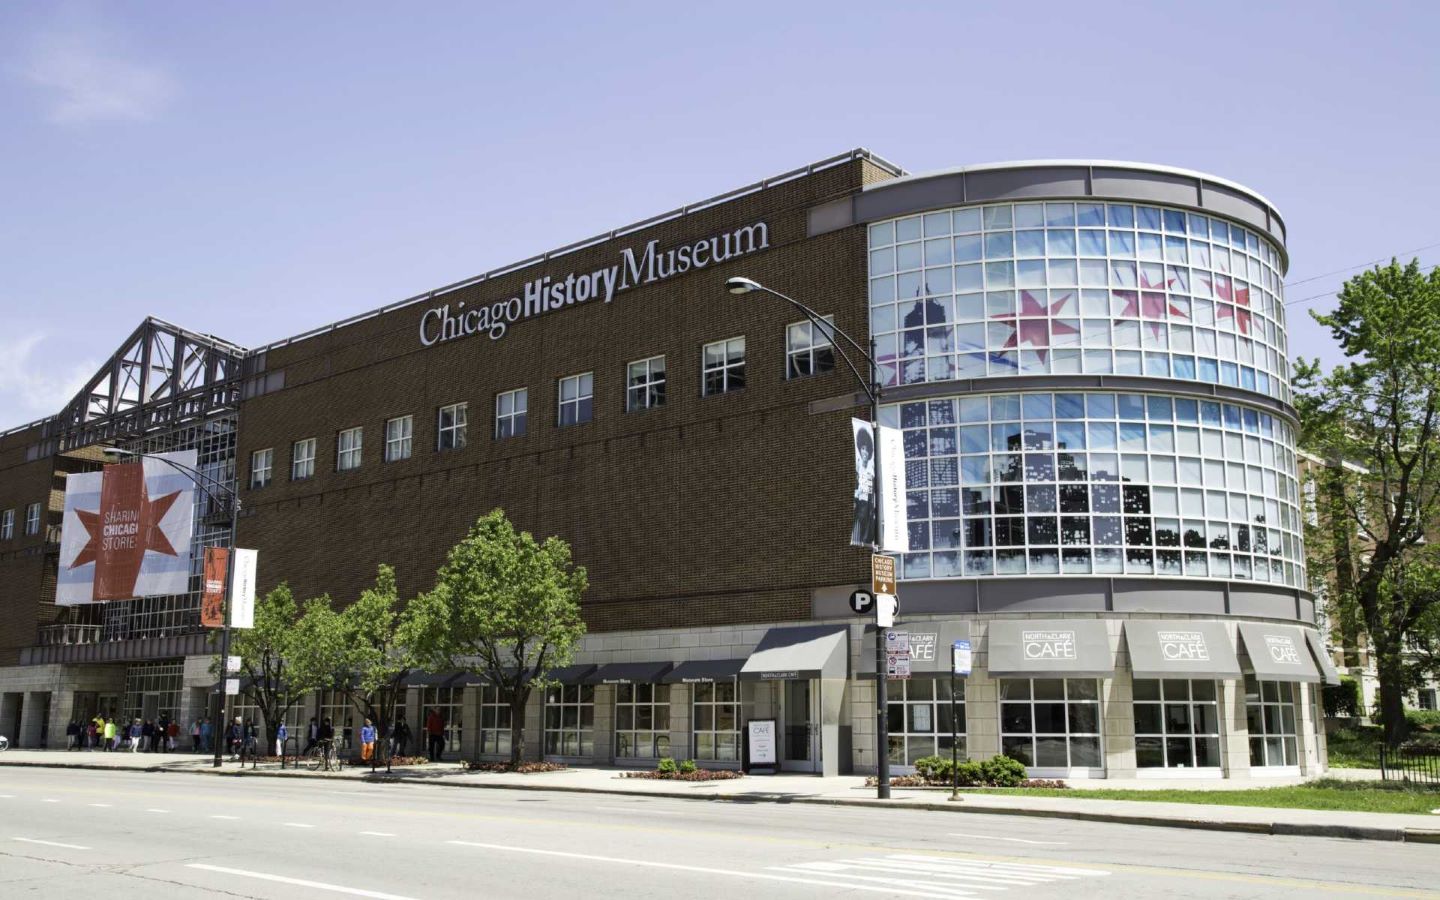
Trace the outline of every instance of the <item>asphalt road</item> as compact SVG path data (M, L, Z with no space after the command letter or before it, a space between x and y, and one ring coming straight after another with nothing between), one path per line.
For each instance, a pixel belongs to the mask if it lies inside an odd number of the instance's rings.
M703 801L346 782L6 768L0 771L0 897L238 897L287 899L354 896L378 898L725 898L912 897L935 898L1233 897L1440 896L1440 846L1261 836L991 815Z

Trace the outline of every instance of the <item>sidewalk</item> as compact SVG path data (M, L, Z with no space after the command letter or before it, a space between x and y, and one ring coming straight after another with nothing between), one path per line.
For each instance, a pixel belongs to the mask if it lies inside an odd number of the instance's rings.
M1430 816L1356 812L965 793L961 802L949 802L945 790L896 788L890 801L878 801L862 776L821 777L794 773L711 782L667 781L621 777L623 768L587 768L526 775L464 772L454 763L396 769L392 774L356 767L330 774L280 768L277 764L263 764L254 769L226 761L221 770L212 769L210 757L190 754L147 754L13 750L0 754L0 766L16 766L188 773L236 777L322 778L476 788L490 788L652 796L669 798L857 806L1017 815L1280 835L1300 835L1440 843L1440 815ZM1218 780L1150 779L1129 781L1070 780L1070 786L1145 789L1172 788L1230 790L1299 784L1299 778L1223 782Z

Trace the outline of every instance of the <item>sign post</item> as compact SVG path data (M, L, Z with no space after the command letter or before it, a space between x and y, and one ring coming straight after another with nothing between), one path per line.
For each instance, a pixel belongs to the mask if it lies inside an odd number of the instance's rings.
M951 801L961 801L958 791L958 724L957 701L957 677L969 676L972 669L972 647L969 640L962 639L954 641L952 648L952 656L950 678L951 696L950 700L951 712L952 762L952 786Z

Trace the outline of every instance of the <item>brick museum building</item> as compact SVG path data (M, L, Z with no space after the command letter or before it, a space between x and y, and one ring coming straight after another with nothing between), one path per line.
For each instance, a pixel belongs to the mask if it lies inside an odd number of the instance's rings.
M579 764L645 766L663 755L737 767L747 720L777 719L782 769L831 773L875 771L875 636L847 599L869 580L869 550L849 546L855 477L850 419L869 417L868 401L825 332L767 293L727 294L725 280L741 275L805 303L875 351L883 425L903 429L909 551L899 555L900 629L909 632L913 677L889 682L889 759L899 767L952 746L974 759L1006 752L1045 777L1254 777L1318 773L1327 766L1318 687L1333 678L1305 569L1282 283L1287 266L1285 221L1263 196L1219 177L1163 166L1097 161L1042 161L970 166L914 176L860 149L295 336L248 348L151 318L141 323L79 396L54 416L0 433L0 730L18 746L64 746L67 722L94 713L188 721L205 713L214 692L196 568L190 593L70 607L54 604L66 478L101 467L104 449L196 451L200 469L239 490L238 546L259 549L259 589L287 581L299 597L355 598L382 562L395 566L403 597L428 589L445 554L479 515L499 506L524 530L566 539L591 579L582 607L589 631L574 661L528 710L527 753ZM411 723L439 708L451 758L508 756L508 726L497 690L461 674L416 673L401 704ZM230 509L197 499L194 547L229 545ZM974 645L974 673L958 683L954 717L947 648L962 637ZM343 695L320 692L293 713L354 719Z

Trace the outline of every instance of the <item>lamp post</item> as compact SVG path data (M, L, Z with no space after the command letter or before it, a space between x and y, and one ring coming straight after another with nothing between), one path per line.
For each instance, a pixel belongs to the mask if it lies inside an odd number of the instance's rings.
M870 418L878 449L879 423L879 369L873 355L873 345L869 352L842 329L820 317L811 307L746 277L732 277L726 281L726 289L732 294L740 295L758 291L769 294L788 303L800 311L812 325L830 338L831 345L840 356L870 401ZM888 687L885 671L884 649L879 622L880 605L877 598L876 607L875 659L876 665L876 727L877 799L890 799L891 791L888 752ZM871 551L880 552L880 516L881 456L877 451L874 457L876 484L873 531L876 539ZM870 365L870 379L866 379L836 340L837 336L842 339Z
M162 456L108 447L104 452L109 456L141 460L150 459L164 463L185 475L199 488L214 505L219 505L219 501L211 487L221 489L230 501L230 525L225 589L222 608L220 681L219 721L212 731L214 746L212 767L219 768L222 764L223 737L228 727L228 695L225 691L230 643L229 601L234 582L236 534L241 503L239 495L234 489L195 469Z

